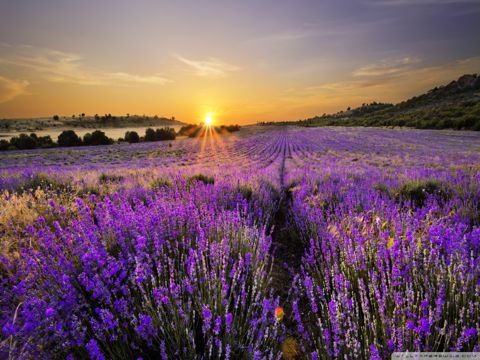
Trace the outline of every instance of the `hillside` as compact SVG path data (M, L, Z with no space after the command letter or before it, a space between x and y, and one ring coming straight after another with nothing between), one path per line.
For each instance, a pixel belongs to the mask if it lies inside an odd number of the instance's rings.
M186 124L173 118L168 118L155 116L151 117L147 116L132 115L124 116L114 116L110 114L106 114L102 116L87 116L81 114L69 117L59 116L53 116L49 118L2 119L0 119L0 132L8 133L9 132L27 132L59 128L117 128L138 127L147 126L158 127L180 125Z
M357 108L340 112L335 114L325 115L303 120L295 123L305 126L401 126L424 129L454 129L475 130L480 131L480 76L476 74L461 76L458 80L450 82L449 84L432 89L426 93L409 99L398 104L378 103L365 104Z

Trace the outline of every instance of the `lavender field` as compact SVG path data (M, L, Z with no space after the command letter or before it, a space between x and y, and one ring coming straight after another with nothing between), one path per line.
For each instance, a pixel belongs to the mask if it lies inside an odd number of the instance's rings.
M480 133L471 132L365 128L250 127L233 134L163 142L4 152L0 154L0 359L389 359L394 351L480 351Z

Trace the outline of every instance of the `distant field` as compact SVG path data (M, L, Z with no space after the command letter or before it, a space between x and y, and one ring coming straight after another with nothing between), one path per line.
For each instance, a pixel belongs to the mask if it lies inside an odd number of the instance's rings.
M0 289L4 295L0 298L0 357L23 358L136 358L278 358L283 352L284 358L389 358L393 351L479 351L480 287L480 132L339 127L317 128L261 126L246 126L235 134L161 142L0 152Z

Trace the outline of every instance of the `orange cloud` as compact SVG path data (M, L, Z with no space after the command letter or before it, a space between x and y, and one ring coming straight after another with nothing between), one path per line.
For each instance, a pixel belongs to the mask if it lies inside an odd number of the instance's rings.
M26 89L30 83L25 80L20 80L10 79L0 76L0 103L4 103L10 101L19 96L26 93Z
M176 54L176 58L181 62L191 68L197 76L206 77L218 78L227 77L228 73L240 70L239 66L232 65L215 58L209 58L206 60L191 60Z
M114 84L118 85L127 84L153 84L162 85L172 81L159 74L142 75L123 72L111 72L96 68L87 66L82 57L76 54L66 52L23 45L16 47L9 46L0 59L0 64L15 68L23 68L30 71L30 76L42 78L48 81L54 82L71 83L83 85L109 85Z

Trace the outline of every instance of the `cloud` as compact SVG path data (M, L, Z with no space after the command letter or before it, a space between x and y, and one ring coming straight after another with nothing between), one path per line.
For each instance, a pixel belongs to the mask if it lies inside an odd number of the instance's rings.
M326 83L291 90L279 97L292 108L295 107L306 113L313 115L325 112L336 112L344 109L348 106L356 106L373 101L388 102L398 102L423 93L437 86L447 84L464 74L479 72L480 66L480 56L454 61L443 65L418 67L397 73L393 76L373 76L357 77L351 76L341 81Z
M358 94L367 94L366 88L377 96L381 96L388 93L392 95L404 93L421 92L450 81L455 80L461 75L474 72L480 67L480 57L472 57L437 66L428 66L416 68L405 69L395 72L395 76L375 76L382 71L365 71L366 74L374 74L374 76L364 76L360 78L355 78L355 71L352 78L342 81L323 84L307 88L311 92L321 91L328 92L335 92L345 94L357 93ZM387 75L391 75L391 72L385 71Z
M220 78L226 77L229 73L234 72L240 70L239 66L232 65L215 58L209 58L206 60L191 60L186 58L179 55L174 56L181 62L191 68L197 76L203 77Z
M398 59L383 60L377 63L367 65L353 71L352 75L356 77L365 76L383 76L396 74L407 71L411 69L411 65L419 63L421 61L419 58L411 57L406 57Z
M10 79L0 76L0 104L7 102L21 95L26 93L26 89L30 83L25 80L20 80Z
M145 84L158 84L162 85L171 81L158 74L148 75L139 75L122 72L117 72L113 73L106 73L105 76L106 79L111 79L112 81L119 82L144 83Z
M22 46L0 46L0 65L21 68L29 71L31 76L40 77L48 81L55 82L71 83L85 85L134 84L155 84L162 85L171 81L159 74L145 75L133 74L125 72L110 72L100 69L87 66L83 58L76 54L56 50L40 48L24 45Z
M332 38L349 35L356 31L361 31L360 29L361 25L355 25L355 29L343 27L333 24L314 24L308 24L295 28L286 29L261 36L256 36L246 42L254 44L294 42L299 40L315 38Z

